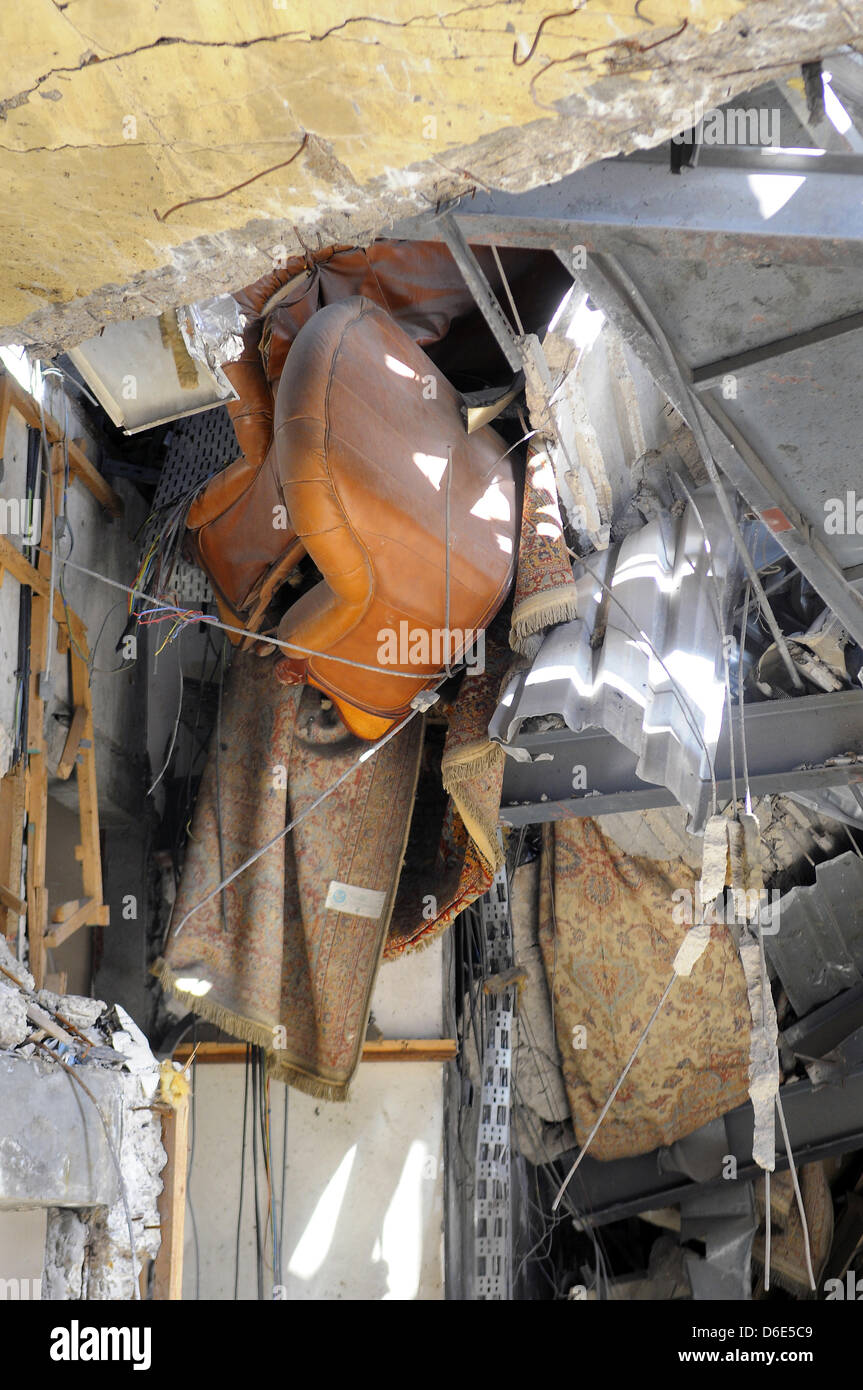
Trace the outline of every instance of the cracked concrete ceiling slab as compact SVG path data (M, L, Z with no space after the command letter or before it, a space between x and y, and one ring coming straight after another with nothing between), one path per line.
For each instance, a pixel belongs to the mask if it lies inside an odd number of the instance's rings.
M315 0L145 0L133 8L91 0L35 0L3 13L4 82L0 98L0 173L4 188L4 261L0 281L0 338L52 350L89 338L106 319L135 317L248 283L304 243L367 242L390 224L478 186L520 191L555 180L594 160L658 143L675 132L674 114L698 101L709 107L862 37L863 0L643 0L620 7L589 0L555 16L542 0L443 0L432 10L425 0L381 0L372 16L363 4Z

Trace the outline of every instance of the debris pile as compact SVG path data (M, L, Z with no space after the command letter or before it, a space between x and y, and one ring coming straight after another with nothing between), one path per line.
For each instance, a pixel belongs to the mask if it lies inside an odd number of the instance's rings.
M34 979L0 937L0 1049L41 1066L52 1063L65 1069L82 1092L81 1105L97 1107L118 1178L118 1198L109 1206L86 1208L48 1208L43 1299L129 1300L137 1297L138 1279L146 1257L154 1260L160 1245L160 1225L157 1201L162 1188L160 1174L166 1160L157 1103L161 1071L141 1030L121 1006L73 995L60 996L46 989L36 991ZM113 1072L121 1118L119 1144L112 1136L113 1127L88 1084L96 1072Z

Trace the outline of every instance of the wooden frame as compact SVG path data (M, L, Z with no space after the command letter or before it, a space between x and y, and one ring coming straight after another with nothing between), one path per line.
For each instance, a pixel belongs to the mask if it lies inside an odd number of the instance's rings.
M162 1173L162 1191L158 1199L161 1233L161 1244L154 1263L153 1299L161 1301L177 1301L182 1299L183 1263L189 1144L189 1116L190 1096L186 1095L179 1099L176 1107L162 1106L162 1141L168 1159Z
M435 1038L431 1039L403 1039L367 1040L363 1045L362 1062L385 1061L439 1063L455 1060L458 1050L456 1039ZM173 1054L173 1060L186 1064L194 1054L196 1063L213 1064L240 1063L245 1061L247 1044L243 1042L199 1042L193 1048L191 1044L179 1043Z
M46 950L55 948L83 925L107 925L109 911L103 900L95 757L86 627L55 586L52 597L50 577L55 518L61 507L65 465L64 434L52 416L42 413L37 402L5 371L0 371L0 456L4 450L9 413L14 407L29 426L44 430L51 445L51 505L43 510L40 555L35 569L6 536L0 536L0 585L5 571L31 590L31 639L26 762L0 780L0 918L7 936L26 910L31 972L39 989L44 979ZM45 763L44 710L39 679L45 667L53 620L57 625L57 649L70 657L73 717L57 774L67 779L77 761L80 837L75 856L81 864L83 898L57 906L52 913L52 930L48 930L46 874L48 777ZM122 502L74 442L67 441L71 475L78 477L113 517L122 514ZM22 904L18 896L25 812L27 819L26 901Z
M39 405L5 368L0 367L0 455L2 453L10 408L14 407L30 426L41 430L43 418L48 442L53 445L62 442L64 437L62 428L52 416L41 411ZM121 516L124 509L122 500L74 441L70 439L67 443L71 475L79 479L109 514L113 518Z

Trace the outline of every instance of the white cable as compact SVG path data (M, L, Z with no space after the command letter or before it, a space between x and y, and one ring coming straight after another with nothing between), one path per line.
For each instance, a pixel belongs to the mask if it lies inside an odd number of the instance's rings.
M523 324L521 319L507 278L502 265L496 245L492 244L491 249L500 277L510 305L519 334L522 338L525 336Z
M552 1204L551 1211L556 1211L569 1183L580 1165L632 1066L662 1008L678 975L673 973L662 995L635 1046L611 1093L603 1106L595 1123L560 1188Z
M368 760L407 725L418 711L412 709L407 717L375 743L371 745L313 802L265 844L257 850L202 899L186 912L173 933L174 937L178 936L183 927L192 915L198 911L219 894L266 852L278 843L324 801L353 773L360 764Z
M776 1101L784 1142L800 1217L804 1242L804 1250L808 1275L811 1289L816 1291L816 1283L812 1266L810 1240L807 1219L787 1127L780 1093L777 1092Z
M424 677L418 672L409 673L391 668L362 663L319 650L306 648L294 643L286 642L274 636L226 624L210 615L202 614L201 618L191 621L202 621L235 635L252 637L259 641L282 648L287 651L312 656L324 657L328 660L381 675L414 680L442 680L446 673L442 671L430 677ZM190 610L170 603L64 558L58 557L61 564L96 579L127 594L141 599L178 617L187 617Z
M177 711L170 742L166 757L161 770L148 789L146 795L150 796L156 788L164 775L169 765L176 741L182 710L184 687L184 679L182 667L182 655L178 648L179 697ZM179 636L182 637L182 630Z

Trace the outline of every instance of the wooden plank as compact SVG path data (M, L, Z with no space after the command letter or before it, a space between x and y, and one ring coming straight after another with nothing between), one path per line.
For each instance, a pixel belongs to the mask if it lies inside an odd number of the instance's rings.
M86 630L80 618L70 610L67 615L70 638L71 695L75 712L61 763L65 764L67 751L75 732L75 752L81 751L77 764L77 779L83 895L92 904L86 922L107 924L108 916L107 909L103 909L103 886L96 772L95 733L93 724ZM58 508L61 499L58 493L57 500Z
M22 759L19 766L0 780L0 879L15 898L20 890L23 849L23 835L26 806L26 761ZM18 933L18 914L5 900L0 907L0 933L10 937Z
M68 444L70 473L79 479L112 517L122 516L124 508L122 500L89 460L80 447L70 440ZM0 368L0 382L5 382L5 389L11 404L23 417L27 423L37 429L41 427L40 412L38 404L5 369ZM58 423L52 416L44 414L45 432L50 443L55 444L63 439L63 431ZM0 448L5 440L5 432L0 438Z
M458 1047L456 1039L396 1039L390 1040L366 1041L363 1047L362 1061L432 1062L439 1063L453 1060L457 1055ZM197 1044L196 1063L222 1064L244 1062L246 1055L246 1044L239 1042L202 1042ZM173 1059L182 1062L188 1061L193 1051L192 1044L180 1043L173 1054Z
M29 969L34 978L36 990L42 989L44 982L46 960L45 955L44 940L47 917L47 891L44 885L32 884L28 896L27 933L29 948Z
M48 593L50 586L50 551L53 539L55 486L52 478L50 506L43 506L41 544L37 565L38 575L48 586L45 591L33 593L31 610L30 679L27 740L28 758L27 786L28 846L27 873L27 929L30 953L30 968L38 989L42 987L45 967L44 937L47 920L46 857L47 843L47 772L45 764L44 723L44 704L39 694L39 677L44 669L51 628ZM13 392L13 403L18 404Z
M44 707L38 693L40 672L44 669L45 636L47 625L47 599L34 595L31 631L31 661L28 730L27 814L28 818L27 901L27 926L30 949L30 969L36 981L36 987L41 989L45 964L43 943L47 903L45 888L47 824L47 774L45 764L43 724Z
M434 1062L438 1063L454 1060L457 1055L458 1047L456 1039L383 1039L364 1043L362 1057L364 1061Z
M155 1301L182 1301L183 1257L188 1159L189 1113L189 1096L180 1099L176 1108L165 1108L162 1117L162 1142L167 1154L167 1162L162 1172L163 1189L158 1201L161 1229L161 1245L155 1261L153 1295Z
M25 557L7 537L0 535L0 565L22 584L28 585L37 593L47 596L49 589L49 583L47 579L42 579Z
M52 914L52 921L58 924L55 929L45 934L43 944L46 949L53 949L60 945L82 926L89 924L100 905L95 899L87 899L64 904Z
M48 559L48 573L39 573L5 536L0 535L0 567L5 567L16 580L32 589L35 595L47 597L50 591L50 555ZM63 603L62 597L55 586L53 601L53 615L55 622L63 627L67 625L76 643L84 656L89 655L87 644L86 627L75 611Z
M68 779L74 767L76 758L87 720L87 710L82 706L76 706L64 746L63 752L56 773L57 777L63 780Z
M4 884L0 883L0 905L6 908L12 913L20 917L26 910L26 901L21 899L15 894L10 891Z
M4 370L0 375L0 459L5 454L5 443L9 412L12 404L12 392L9 384L11 379L9 373Z
M50 571L55 519L62 502L64 461L60 427L49 417L45 420L46 432L53 443L51 454L51 505L44 508L38 568L34 568L7 538L0 536L0 566L32 590L29 705L27 737L28 761L16 807L11 804L9 791L0 792L0 830L8 829L0 844L10 843L9 862L0 850L0 885L20 874L20 851L14 854L14 829L22 824L25 807L28 819L27 920L32 972L39 988L44 977L45 951L59 945L84 924L108 924L109 911L102 901L102 880L93 725L89 681L86 629L79 616L66 606L57 587L51 596ZM59 633L69 630L74 714L58 771L63 779L70 775L82 741L90 743L82 752L78 783L82 875L84 900L67 912L61 909L56 930L46 933L48 897L45 885L47 822L47 773L45 765L44 705L39 696L39 676L44 669L52 630L50 616L56 620ZM0 444L5 436L4 400L19 410L29 424L40 427L38 405L6 374L0 373ZM7 933L17 926L9 901L0 900ZM70 446L70 464L74 464L75 446Z
M82 880L84 896L102 903L103 891L96 778L95 745L88 669L73 646L70 655L72 686L72 698L76 708L81 707L85 712L83 736L88 745L82 749L77 773L82 859Z
M69 920L78 912L82 905L82 900L76 899L57 906L52 913L52 922L57 923L62 923Z
M79 914L80 909L86 906L88 910L86 922L93 925L105 925L108 921L109 906L90 899L79 899L62 904L55 908L52 914L52 922L57 923L66 923L74 916ZM86 924L83 918L80 925Z

